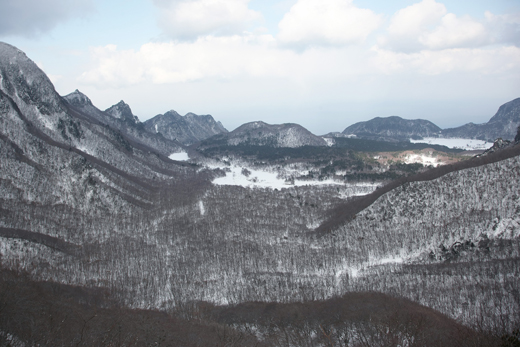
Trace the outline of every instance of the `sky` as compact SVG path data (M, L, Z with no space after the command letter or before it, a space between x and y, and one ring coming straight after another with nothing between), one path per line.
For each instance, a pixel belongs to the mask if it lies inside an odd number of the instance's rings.
M520 96L520 0L147 0L0 0L0 39L24 51L51 79L61 96L78 89L89 97L95 106L104 110L124 99L141 121L173 109L179 113L210 114L230 131L247 122L261 120L271 124L298 123L317 135L344 130L349 125L376 117L398 116L408 119L428 119L442 128L455 127L469 122L486 123L502 104Z

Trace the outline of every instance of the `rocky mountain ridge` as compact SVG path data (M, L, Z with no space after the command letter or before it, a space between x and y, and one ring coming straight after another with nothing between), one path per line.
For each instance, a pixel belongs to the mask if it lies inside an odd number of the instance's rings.
M89 98L78 90L75 91L63 97L63 98L73 110L77 112L91 122L106 126L116 132L144 146L149 147L149 150L156 151L166 156L183 150L183 145L175 141L172 141L156 134L147 132L144 126L132 112L129 106L123 100L104 111L102 111L94 106Z
M184 116L179 115L176 111L171 110L163 114L158 115L144 122L145 129L152 133L159 133L169 140L177 141L186 145L192 144L208 138L214 135L228 132L221 123L217 121L210 115L197 115L193 113L189 113Z

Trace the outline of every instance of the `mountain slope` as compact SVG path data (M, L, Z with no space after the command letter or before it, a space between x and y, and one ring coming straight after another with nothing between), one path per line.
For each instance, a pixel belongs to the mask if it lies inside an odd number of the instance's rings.
M413 120L409 120L396 116L389 117L377 117L368 121L355 123L347 128L341 133L345 135L356 135L357 137L375 140L398 141L405 141L411 138L417 138L437 136L440 133L441 129L430 121L419 119Z
M145 127L149 132L162 134L165 138L177 141L186 145L201 141L217 134L227 133L227 131L220 122L216 122L211 115L198 115L191 113L182 116L172 110L161 115L158 115L144 122Z
M90 105L88 98L81 95L67 100L58 95L49 79L23 52L5 43L0 43L0 158L2 163L0 173L0 196L2 213L0 213L0 234L8 238L21 238L34 240L38 244L53 244L52 240L36 236L41 233L69 242L82 236L72 231L89 226L104 230L99 214L109 215L122 209L129 212L153 208L157 199L168 191L166 187L174 182L186 180L187 176L195 175L194 169L182 164L176 164L152 147L142 145L116 128L94 119L92 114L103 114ZM76 220L77 226L72 229L68 221ZM82 112L79 103L92 113Z

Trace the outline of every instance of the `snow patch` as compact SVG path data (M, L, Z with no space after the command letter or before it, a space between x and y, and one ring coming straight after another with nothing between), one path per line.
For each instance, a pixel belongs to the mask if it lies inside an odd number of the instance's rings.
M410 143L425 143L435 145L440 145L452 148L468 150L484 150L489 148L493 146L493 143L475 139L453 138L424 138L421 140L416 140L410 139Z
M205 214L205 209L204 204L202 200L200 200L199 203L199 207L201 215L202 216L206 215Z
M427 166L430 165L434 167L445 164L438 159L424 154L410 154L405 157L404 160L406 164L417 163L419 163Z
M325 141L328 147L332 147L335 143L334 139L333 138L329 138L323 137L323 138Z
M171 153L173 154L169 155L169 159L179 161L186 161L190 159L188 154L185 152L180 152L176 153Z

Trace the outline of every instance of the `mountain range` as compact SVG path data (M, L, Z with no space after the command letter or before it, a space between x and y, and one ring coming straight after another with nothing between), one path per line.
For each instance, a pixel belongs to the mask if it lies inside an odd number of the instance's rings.
M271 125L261 122L248 123L229 133L209 116L179 115L171 111L142 124L124 101L101 112L78 90L62 98L47 77L21 50L0 42L0 345L118 345L329 346L333 345L360 346L500 346L502 338L514 338L520 322L520 169L520 146L512 144L487 155L469 159L391 181L363 181L364 196L355 197L356 182L342 181L269 189L215 183L226 174L254 179L250 171L264 164L266 175L277 176L281 166L310 178L317 164L334 171L334 177L351 170L363 172L368 164L381 171L374 156L339 147L295 124ZM189 163L170 159L171 152L197 151L194 140L201 146L220 144L233 147L274 148L284 159L294 152L313 152L299 162L263 163L243 157L194 157ZM510 104L491 124L502 124L510 114L513 125L518 105ZM414 132L436 129L426 122L414 122ZM236 171L237 161L250 165ZM404 163L393 163L404 170L411 169ZM411 132L401 132L399 136L416 136Z
M145 129L152 133L159 133L169 140L177 141L185 145L195 143L215 135L228 132L220 122L215 121L211 115L198 115L191 113L181 116L176 112L172 110L160 115L158 115L144 122Z

